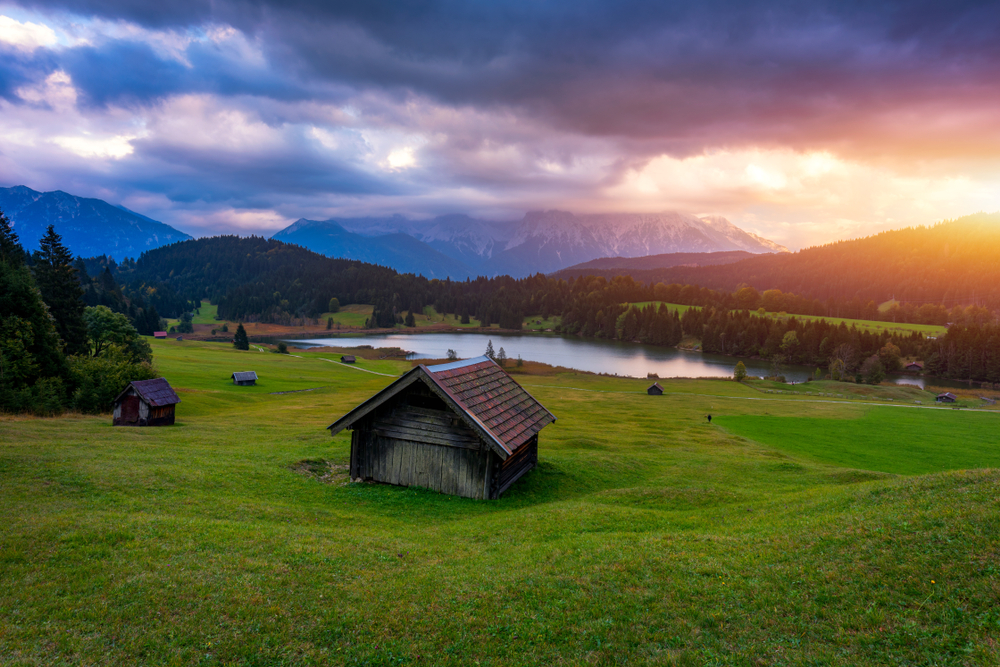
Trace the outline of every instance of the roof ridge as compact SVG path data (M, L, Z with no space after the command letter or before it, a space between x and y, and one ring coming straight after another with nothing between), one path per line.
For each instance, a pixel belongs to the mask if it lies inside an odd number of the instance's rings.
M474 365L488 361L493 361L488 357L482 354L481 356L468 359L430 366L425 366L428 372L433 373L437 373L461 368Z

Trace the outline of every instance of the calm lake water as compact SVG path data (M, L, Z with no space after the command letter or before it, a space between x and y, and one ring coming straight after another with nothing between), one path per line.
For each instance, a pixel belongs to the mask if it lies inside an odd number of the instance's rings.
M412 352L411 358L445 359L448 349L454 349L461 359L484 354L488 341L492 340L496 353L503 347L508 357L513 360L519 355L524 359L586 371L644 378L650 373L655 373L661 378L688 377L731 377L736 363L742 359L749 375L764 376L770 373L770 366L767 362L631 343L550 335L529 334L427 333L329 337L305 339L284 339L297 347L327 346L348 347L369 345L375 348L396 347ZM789 382L801 382L811 375L815 369L788 365L784 373ZM916 376L894 376L889 380L923 387L923 378Z

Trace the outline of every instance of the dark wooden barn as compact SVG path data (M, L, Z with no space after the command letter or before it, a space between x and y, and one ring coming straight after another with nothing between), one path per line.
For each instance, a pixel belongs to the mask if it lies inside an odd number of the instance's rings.
M954 403L957 399L956 395L950 392L946 392L937 395L936 400L938 402Z
M907 364L904 368L905 371L918 372L922 372L923 368L922 364L918 362L914 362Z
M175 424L175 406L181 400L163 377L151 380L132 381L114 401L113 426L160 426Z
M167 337L167 332L165 331L155 331L154 334L154 338L159 339L166 339Z
M647 390L648 395L663 395L663 388L658 382L654 382Z
M233 384L241 386L250 386L255 385L258 378L254 371L247 371L243 372L234 372L231 377L233 382Z
M357 361L356 360L355 356L351 355L342 355L341 358L341 362L344 363L354 363Z
M556 418L495 363L485 356L468 360L433 366L419 365L328 427L333 435L346 428L352 429L350 478L407 486L419 486L470 498L495 499L538 463L538 432Z

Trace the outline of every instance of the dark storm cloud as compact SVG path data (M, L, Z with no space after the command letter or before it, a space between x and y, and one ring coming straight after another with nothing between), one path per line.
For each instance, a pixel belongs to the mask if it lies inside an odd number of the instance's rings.
M20 88L43 79L57 69L58 65L54 55L44 50L38 50L29 54L10 46L0 43L0 98L19 104L22 100L16 95L16 91Z
M242 62L200 42L191 43L184 51L186 63L160 55L148 44L132 40L116 39L94 46L85 46L68 49L61 55L60 63L86 97L87 102L102 106L109 104L146 104L171 95L190 93L208 93L228 96L237 95L253 95L281 100L314 99L324 97L321 90L305 88L290 81L288 76Z
M54 2L52 6L111 19L123 18L151 27L185 28L215 22L232 25L261 41L267 57L283 75L263 84L210 56L196 62L195 70L187 73L136 45L110 44L74 53L69 64L94 101L168 94L184 90L283 97L304 96L308 84L337 83L363 89L417 93L447 105L507 106L560 130L592 135L635 137L649 142L647 151L689 154L714 144L751 143L808 144L813 141L869 142L879 137L878 117L896 107L926 103L946 94L975 105L996 102L993 81L1000 72L1000 7L997 3L759 2L561 2L473 3L443 0L438 2L249 2L217 0L210 3Z

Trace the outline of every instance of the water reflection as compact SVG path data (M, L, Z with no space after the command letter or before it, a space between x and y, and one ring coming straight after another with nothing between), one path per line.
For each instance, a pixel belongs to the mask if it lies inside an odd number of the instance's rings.
M730 377L737 362L743 360L749 375L763 376L770 373L770 364L761 360L745 359L631 343L537 334L430 333L426 334L394 334L297 339L285 339L300 347L333 345L347 347L369 345L376 348L397 347L413 352L412 358L445 358L449 349L455 350L461 359L484 354L488 341L492 340L496 351L503 347L508 357L515 360L519 354L524 359L586 371L640 377L652 372L662 378L685 377ZM784 373L789 382L800 382L811 376L815 369L799 366L787 366ZM924 379L918 376L893 376L889 380L924 387Z

